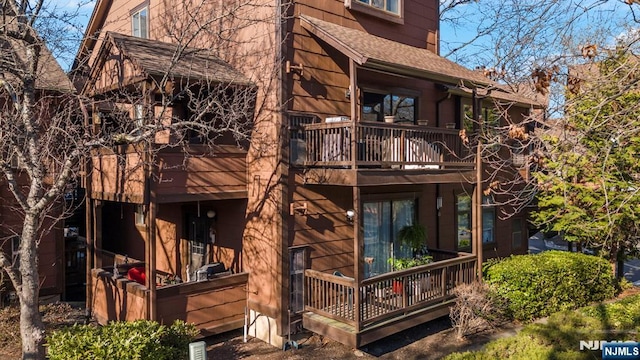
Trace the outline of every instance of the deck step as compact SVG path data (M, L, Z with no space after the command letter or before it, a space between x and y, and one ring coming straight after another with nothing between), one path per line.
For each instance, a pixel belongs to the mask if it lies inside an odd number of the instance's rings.
M435 319L449 315L449 307L454 304L455 299L444 302L410 312L369 326L357 332L354 326L348 324L328 317L311 312L305 312L303 315L303 325L305 329L339 342L345 345L357 348L391 335Z

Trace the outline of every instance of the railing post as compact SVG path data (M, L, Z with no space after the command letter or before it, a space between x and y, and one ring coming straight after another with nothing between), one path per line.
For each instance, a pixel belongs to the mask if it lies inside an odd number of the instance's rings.
M406 309L408 306L408 295L409 297L408 287L407 276L403 276L402 281L402 298L403 303L402 305L403 309Z
M446 291L447 273L447 267L443 267L445 268L442 268L441 277L441 288L443 298L445 295L446 297Z

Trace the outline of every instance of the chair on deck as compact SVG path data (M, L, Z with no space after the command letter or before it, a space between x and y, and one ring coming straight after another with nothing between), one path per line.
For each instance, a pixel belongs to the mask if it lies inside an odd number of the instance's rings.
M349 310L353 310L353 289L349 288L346 295L347 295L347 302L348 308ZM342 277L343 278L353 280L353 278L346 276L339 271L335 270L333 273L334 276ZM340 294L344 295L344 291L341 291Z

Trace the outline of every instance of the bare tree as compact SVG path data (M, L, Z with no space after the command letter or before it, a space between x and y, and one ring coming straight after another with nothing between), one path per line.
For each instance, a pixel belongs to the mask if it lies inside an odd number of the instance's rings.
M504 218L513 212L504 209L519 209L531 204L539 205L532 220L542 229L562 232L567 240L596 248L613 263L618 261L618 276L622 276L620 260L637 252L638 237L634 219L638 185L634 156L636 138L638 103L634 97L637 92L638 15L640 10L637 1L576 0L578 1L519 2L448 2L446 20L453 31L467 30L471 36L443 40L443 53L481 71L501 85L519 92L536 93L548 101L547 113L540 119L528 118L522 123L516 123L507 109L513 105L507 103L497 104L498 116L503 121L492 126L486 117L468 117L479 131L468 141L474 149L480 143L485 175L483 191L500 195ZM503 176L508 168L531 172L531 176L517 178Z
M67 79L53 76L62 73L48 49L63 54L67 44L53 28L73 25L71 14L58 12L43 1L0 1L0 136L0 183L8 187L14 199L3 199L21 221L16 225L5 224L3 244L9 239L19 239L19 252L15 258L5 251L0 252L0 264L10 279L19 299L21 313L20 326L24 359L44 359L44 328L38 309L39 296L38 253L40 244L55 225L69 214L63 198L69 187L93 169L88 155L102 153L118 154L119 146L125 145L141 154L141 166L152 170L156 153L168 148L189 149L196 146L201 150L195 157L214 153L221 143L246 149L251 134L274 105L265 102L266 95L273 90L280 59L273 56L278 39L267 32L244 32L247 27L273 24L274 15L281 10L259 1L248 0L237 2L184 2L167 4L165 13L158 17L167 22L155 28L154 41L116 34L101 34L96 38L102 51L113 56L94 56L82 53L76 58L74 82L81 84L81 91L76 91ZM265 151L278 152L277 137L258 135ZM125 82L121 70L143 71L145 77L141 81ZM154 50L151 60L145 62L144 55L133 64L129 61L138 55L136 47ZM254 66L265 55L273 58L272 66Z
M477 144L481 144L480 155L483 161L483 190L486 195L492 194L505 219L535 202L539 187L535 172L541 170L547 147L543 142L546 125L544 119L562 117L570 103L566 96L566 86L570 80L569 70L577 64L593 61L599 50L611 46L619 36L632 36L635 32L630 26L638 9L634 2L620 1L578 0L574 1L553 1L524 3L520 1L492 2L447 1L441 3L443 26L452 37L443 36L441 46L443 55L477 70L495 82L493 86L479 86L478 96L487 99L500 87L522 94L545 106L523 117L518 115L515 101L502 100L484 101L493 103L494 111L484 112L475 117L470 110L466 115L468 130L466 136L475 155Z

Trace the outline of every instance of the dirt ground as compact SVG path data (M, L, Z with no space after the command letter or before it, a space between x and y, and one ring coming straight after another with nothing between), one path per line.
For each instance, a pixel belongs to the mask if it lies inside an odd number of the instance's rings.
M303 332L291 336L298 344L300 348L284 350L269 345L262 341L249 337L248 342L244 344L242 329L203 339L207 342L208 359L222 360L231 359L279 360L284 359L338 359L342 360L355 359L400 359L404 360L421 359L439 359L449 353L479 348L492 339L501 336L509 335L513 330L502 330L498 333L480 336L464 341L457 340L454 334L447 316L407 330L378 341L359 349L354 349L315 334ZM0 308L0 360L20 359L19 313L17 307ZM85 313L82 304L72 304L61 303L42 306L41 310L47 331L74 324L86 322Z
M21 359L21 343L19 329L19 320L20 314L17 306L9 306L0 309L0 359L4 360ZM41 305L40 309L47 332L63 327L72 325L76 323L85 323L86 319L84 307L84 304L72 303L56 303L52 304Z
M477 349L481 347L489 341L497 337L508 336L515 333L515 328L502 329L500 332L478 336L469 340L461 341L455 338L448 316L423 324L370 344L359 349L354 349L328 339L308 333L297 334L291 337L299 343L299 349L289 349L284 351L280 348L273 347L259 340L249 337L248 343L244 343L242 331L236 331L205 339L208 345L208 359L212 360L225 359L273 360L290 359L338 359L342 360L353 359L400 359L404 360L421 359L438 359L453 352Z
M249 337L248 342L244 344L242 329L204 339L208 345L208 359L222 360L231 359L259 359L269 360L292 359L368 359L372 358L387 359L438 359L452 352L478 348L499 334L487 335L464 341L459 341L455 337L447 316L410 329L368 345L360 349L354 349L312 333L303 332L291 336L299 345L298 349L283 350L269 345L262 341ZM0 360L20 359L19 313L17 307L0 308ZM76 323L85 323L85 310L81 304L72 304L61 303L42 306L41 311L48 332L49 331Z

